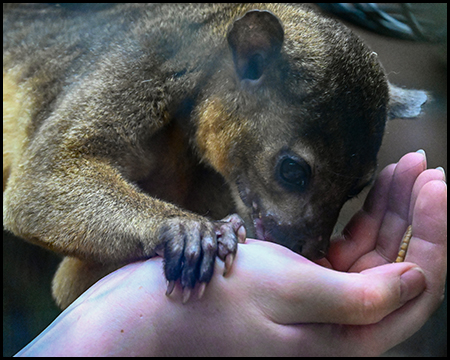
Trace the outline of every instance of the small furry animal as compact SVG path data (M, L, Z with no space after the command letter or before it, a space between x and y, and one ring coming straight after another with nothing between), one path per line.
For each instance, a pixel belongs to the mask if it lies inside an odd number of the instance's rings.
M181 281L185 302L198 282L202 290L211 279L216 255L225 261L226 270L231 266L238 242L249 236L281 244L311 259L324 257L341 206L372 182L386 121L393 117L416 117L426 99L425 92L401 89L389 84L375 53L347 28L301 5L249 4L180 5L126 4L103 7L89 11L61 6L12 4L3 7L3 190L3 226L20 237L65 256L53 280L53 295L63 309L99 278L127 263L163 254L169 295L176 281Z

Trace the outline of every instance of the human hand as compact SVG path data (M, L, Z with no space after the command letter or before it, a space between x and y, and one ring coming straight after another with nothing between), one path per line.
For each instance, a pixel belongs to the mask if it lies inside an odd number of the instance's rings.
M437 308L443 299L447 267L447 190L443 171L436 169L426 170L426 160L425 153L418 152L405 155L397 164L391 164L379 174L377 182L371 190L362 209L355 215L344 230L342 236L332 243L327 259L322 260L322 264L340 271L368 273L367 269L392 262L397 254L400 240L408 224L412 224L412 238L405 260L419 265L426 276L426 288L423 294L387 317L375 326L362 328L358 335L370 338L378 338L388 348L409 337L420 328ZM389 329L396 332L397 337L389 337ZM401 334L403 339L397 338Z
M397 163L382 171L363 208L347 226L345 236L333 243L326 265L339 271L320 266L277 244L253 240L240 244L234 264L226 278L222 276L224 264L216 261L214 275L201 300L196 300L194 294L187 304L181 304L182 292L178 286L170 298L164 295L166 285L162 273L162 259L158 258L125 266L100 281L73 303L52 325L24 350L22 354L47 355L214 355L301 355L305 356L340 355L377 355L402 341L420 328L441 301L446 270L446 185L442 182L443 174L437 170L425 170L425 161L421 154L408 154ZM410 222L413 226L413 237L406 257L407 263L393 264L403 231Z

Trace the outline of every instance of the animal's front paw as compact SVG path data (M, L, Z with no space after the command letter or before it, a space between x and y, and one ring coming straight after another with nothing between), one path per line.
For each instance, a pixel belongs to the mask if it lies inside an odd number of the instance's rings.
M167 296L172 293L176 281L180 280L183 291L183 302L187 302L196 283L200 283L199 298L203 295L206 285L210 281L213 274L216 254L225 262L225 268L224 275L228 272L232 264L237 248L237 242L245 242L246 234L243 220L237 215L233 214L220 221L211 221L204 219L175 218L168 220L161 229L160 238L161 242L164 246L164 271L168 281Z

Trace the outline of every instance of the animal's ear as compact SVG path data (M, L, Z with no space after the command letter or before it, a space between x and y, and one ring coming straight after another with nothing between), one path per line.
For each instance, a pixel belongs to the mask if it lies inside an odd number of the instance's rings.
M228 34L228 42L232 52L236 71L240 79L257 80L263 75L264 71L273 59L279 54L284 38L284 31L281 23L277 17L269 11L252 10L247 12L244 16L236 20L232 26Z
M389 104L388 119L403 118L413 118L418 116L421 112L421 106L427 101L428 97L426 92L418 90L403 89L393 85L389 83Z

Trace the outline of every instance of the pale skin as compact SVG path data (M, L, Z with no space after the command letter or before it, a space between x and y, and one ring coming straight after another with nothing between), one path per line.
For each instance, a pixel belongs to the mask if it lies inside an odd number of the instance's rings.
M447 188L443 172L436 169L426 170L426 159L422 153L410 153L381 172L363 207L348 224L343 236L332 243L329 255L317 265L279 245L250 239L239 246L236 258L226 277L222 276L224 264L217 260L215 273L202 298L198 301L195 289L189 301L183 305L181 289L177 286L170 297L165 295L166 285L160 257L128 265L107 276L88 290L67 309L42 333L17 355L44 356L142 356L211 355L320 356L339 355L344 356L379 355L409 337L421 327L442 301L447 265ZM394 263L403 235L409 224L412 224L412 236L404 263Z

